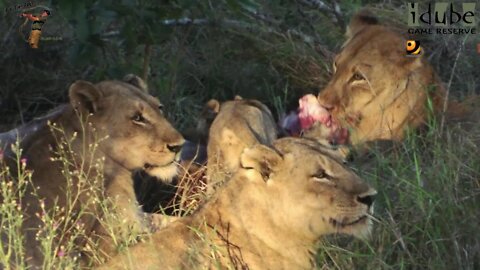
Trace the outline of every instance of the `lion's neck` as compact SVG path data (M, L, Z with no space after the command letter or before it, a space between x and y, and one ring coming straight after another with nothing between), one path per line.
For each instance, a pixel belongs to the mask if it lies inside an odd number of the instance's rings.
M215 230L217 240L227 244L225 248L239 248L241 255L247 264L259 265L264 269L312 269L312 252L315 247L315 240L302 238L294 232L288 230L281 224L275 224L269 205L262 198L263 189L250 182L238 173L199 212L194 222L199 226L206 223L208 228ZM265 258L276 258L271 260L265 260Z
M122 166L103 152L97 138L86 123L82 123L78 116L70 105L63 105L54 111L54 113L41 119L41 124L37 124L35 132L26 136L22 142L22 146L28 159L35 160L36 164L32 164L34 170L42 171L42 168L59 168L63 166L50 165L53 162L68 162L73 165L69 168L73 171L82 171L85 177L92 178L102 175L107 185L110 180L121 174L131 174L128 170Z

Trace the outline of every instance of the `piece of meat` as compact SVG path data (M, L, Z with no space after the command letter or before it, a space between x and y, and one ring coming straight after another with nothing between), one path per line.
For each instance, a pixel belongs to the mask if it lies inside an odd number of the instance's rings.
M332 119L330 113L323 107L319 103L316 96L308 94L299 99L299 104L298 115L300 122L300 126L302 130L309 129L315 122L319 122L328 127L332 127Z

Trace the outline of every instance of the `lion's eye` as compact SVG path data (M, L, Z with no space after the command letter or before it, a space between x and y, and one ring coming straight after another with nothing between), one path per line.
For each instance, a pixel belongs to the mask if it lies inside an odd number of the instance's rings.
M352 77L352 80L355 81L365 80L364 76L361 74L357 72L356 71Z
M158 107L159 110L162 111L163 111L164 107L163 103L162 105L161 103Z
M328 184L332 184L331 179L332 181L332 177L325 172L325 170L321 169L323 170L318 171L316 174L312 175L313 180L317 182L328 183Z
M131 118L134 123L139 124L145 124L147 121L146 120L140 112L138 112Z
M330 178L330 177L326 172L326 171L322 169L320 170L315 174L311 176L313 177L318 178Z

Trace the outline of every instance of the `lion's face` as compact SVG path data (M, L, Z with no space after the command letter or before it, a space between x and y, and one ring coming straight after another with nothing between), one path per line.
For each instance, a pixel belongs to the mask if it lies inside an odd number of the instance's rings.
M315 142L298 138L284 138L274 142L274 148L280 152L278 153L264 146L258 146L245 150L242 156L242 167L257 169L263 176L266 182L266 192L271 210L274 214L275 223L289 231L299 234L301 238L316 240L322 235L334 233L345 233L361 237L368 234L371 221L373 197L377 192L335 158L327 154L324 147Z
M427 92L430 86L438 83L431 67L423 58L414 58L406 56L405 48L406 40L398 34L383 26L374 24L361 15L357 15L353 20L348 33L348 39L342 50L335 58L333 66L333 77L325 89L320 92L318 99L321 105L328 110L332 117L332 141L348 141L346 129L350 132L350 140L352 144L381 139L389 139L398 140L402 138L404 130L407 126L416 127L425 120L426 113L425 106L427 99Z
M150 95L141 87L145 84L135 77L134 82L112 81L106 81L94 85L83 81L74 83L70 89L70 99L76 110L90 113L88 120L96 131L97 136L100 141L100 150L109 158L129 170L143 169L152 176L156 176L164 180L170 180L177 172L177 162L184 139L172 126L163 115L162 106L159 100Z

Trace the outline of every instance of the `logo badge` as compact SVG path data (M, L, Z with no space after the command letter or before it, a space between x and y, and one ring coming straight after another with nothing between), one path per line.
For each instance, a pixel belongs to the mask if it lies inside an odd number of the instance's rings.
M441 2L428 1L428 4L424 3L414 2L407 3L407 14L408 32L410 35L427 34L429 35L434 34L462 35L469 34L475 35L477 32L476 6L478 6L478 0L475 2L465 2L461 1Z
M406 43L406 52L407 56L420 56L422 53L422 49L420 46L420 42L415 40L407 40Z

